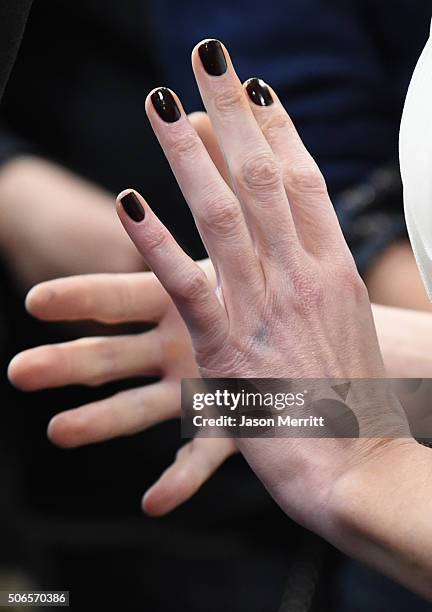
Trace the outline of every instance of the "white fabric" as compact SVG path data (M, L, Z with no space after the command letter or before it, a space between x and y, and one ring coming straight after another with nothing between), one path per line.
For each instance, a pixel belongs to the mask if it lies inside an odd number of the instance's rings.
M404 193L404 205L406 222L411 243L421 275L429 297L432 301L432 41L430 37L416 66L407 95L401 124L399 146L400 162Z

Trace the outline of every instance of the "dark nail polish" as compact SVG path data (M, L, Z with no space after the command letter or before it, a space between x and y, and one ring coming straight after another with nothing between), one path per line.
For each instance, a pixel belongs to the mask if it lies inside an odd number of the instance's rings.
M218 40L212 39L201 44L198 50L199 55L204 68L209 75L215 76L219 76L225 73L227 69L227 64L222 46Z
M266 83L262 80L258 78L252 78L247 81L246 86L246 90L250 99L258 106L270 106L274 101L272 97L271 93Z
M127 214L133 221L137 222L141 222L145 217L145 213L144 209L139 200L134 192L129 192L121 198L121 203L124 209Z
M151 98L154 107L160 118L165 122L172 123L176 121L180 118L181 114L180 110L170 90L162 86L152 93Z

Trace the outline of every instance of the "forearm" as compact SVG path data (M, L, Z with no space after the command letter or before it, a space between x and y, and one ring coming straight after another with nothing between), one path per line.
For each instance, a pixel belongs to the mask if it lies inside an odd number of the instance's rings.
M90 197L101 206L106 206L107 193L54 163L37 157L25 155L13 158L2 166L0 170L0 248L7 250L14 247L19 234L18 229L24 222L23 214L33 217L33 223L40 223L38 216L44 217L44 221L49 224L51 219L60 211L70 214L79 210Z
M6 264L24 288L41 281L56 277L74 274L98 272L130 272L144 269L142 259L123 231L116 217L113 205L113 196L100 187L47 160L29 156L21 156L8 161L0 170L0 252Z
M427 378L432 377L432 358L430 348L432 337L432 313L378 305L374 304L372 308L380 346L387 372L390 377L401 378L418 377Z
M390 462L365 464L345 475L335 487L332 502L334 510L334 542L342 551L367 563L425 597L432 600L432 529L430 518L432 511L432 451L411 440L402 440L395 442Z
M367 272L365 276L365 282L372 302L401 308L430 311L432 308L427 296L410 244L407 239L392 244L374 263Z

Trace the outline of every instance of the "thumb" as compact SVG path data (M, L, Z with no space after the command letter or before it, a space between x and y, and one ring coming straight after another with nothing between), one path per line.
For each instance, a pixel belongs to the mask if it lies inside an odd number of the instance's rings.
M224 156L215 136L212 125L207 113L200 111L199 111L188 114L188 119L198 134L219 172L227 184L231 187L231 178Z

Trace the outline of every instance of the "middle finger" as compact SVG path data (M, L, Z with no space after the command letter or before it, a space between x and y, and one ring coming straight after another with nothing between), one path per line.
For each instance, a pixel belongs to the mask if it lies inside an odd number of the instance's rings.
M205 40L193 50L192 61L194 70L201 96L210 118L220 146L225 156L235 190L242 205L258 249L262 254L279 259L288 257L291 262L298 251L298 240L283 182L282 169L258 125L251 110L242 85L236 74L226 49L218 40Z

